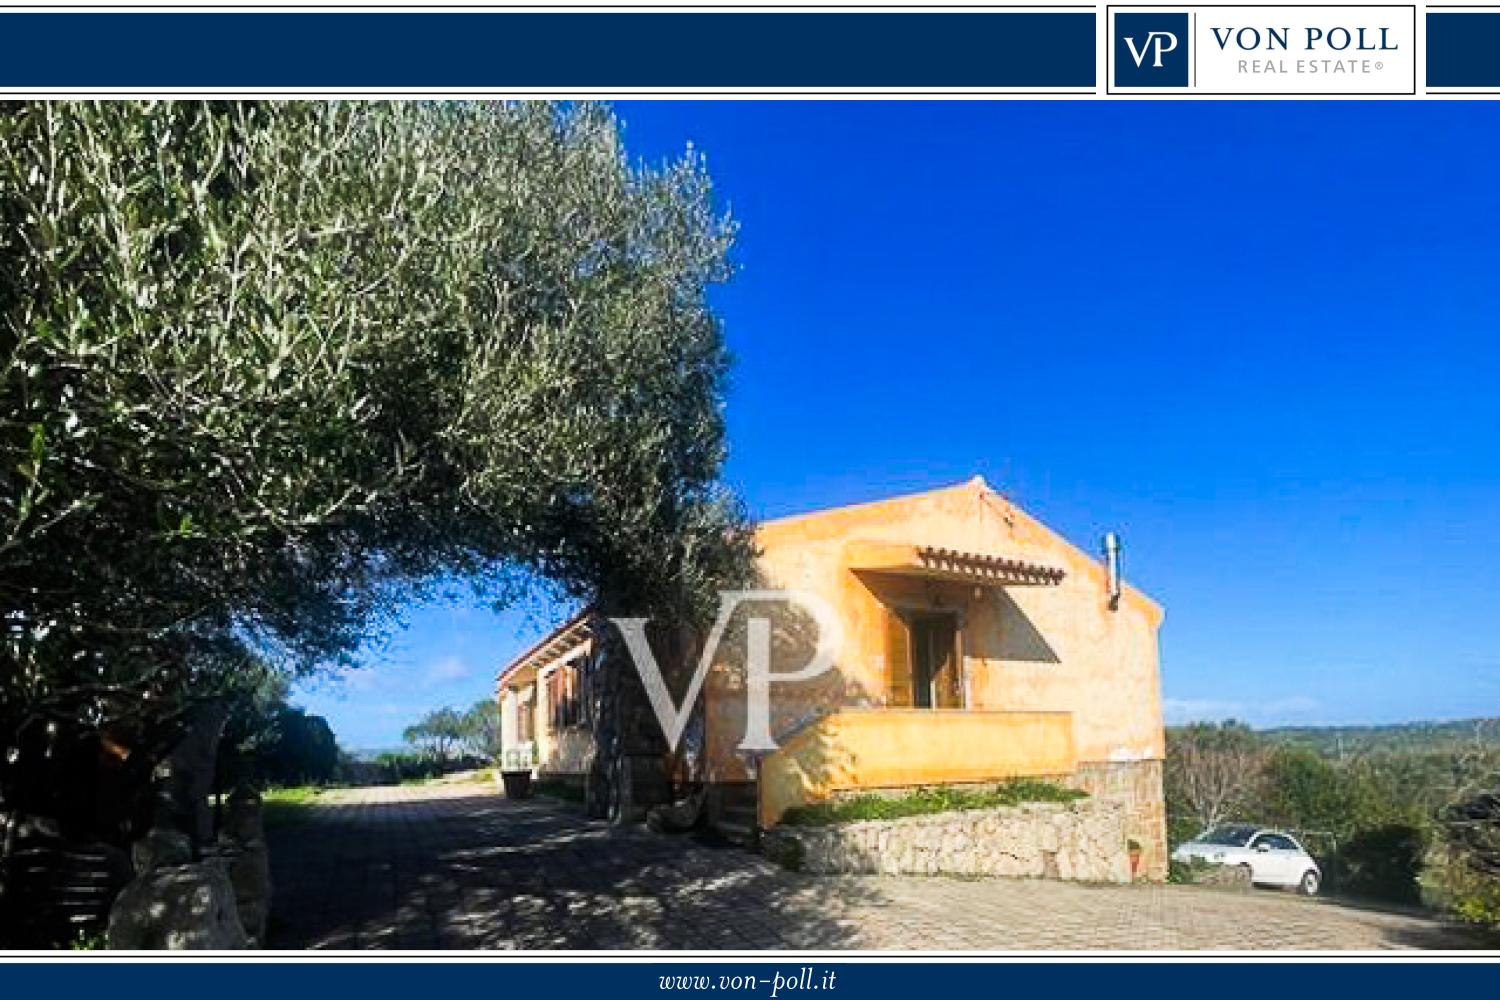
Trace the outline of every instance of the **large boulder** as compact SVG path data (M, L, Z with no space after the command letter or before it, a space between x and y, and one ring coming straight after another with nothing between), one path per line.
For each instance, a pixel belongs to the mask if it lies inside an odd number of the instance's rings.
M214 861L153 869L140 875L121 892L111 909L107 935L108 947L115 950L237 950L251 947L238 915L234 888L224 866Z

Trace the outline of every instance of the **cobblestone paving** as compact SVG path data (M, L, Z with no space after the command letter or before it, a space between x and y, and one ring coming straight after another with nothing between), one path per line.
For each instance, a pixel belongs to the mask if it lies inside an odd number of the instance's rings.
M301 823L271 831L274 893L270 946L274 948L439 949L638 948L677 949L1326 949L1469 948L1485 945L1459 930L1419 917L1364 910L1272 892L1235 893L1174 886L1094 886L1044 881L810 876L787 872L744 850L635 830L616 830L583 819L574 808L546 800L510 801L477 784L369 789L330 795Z

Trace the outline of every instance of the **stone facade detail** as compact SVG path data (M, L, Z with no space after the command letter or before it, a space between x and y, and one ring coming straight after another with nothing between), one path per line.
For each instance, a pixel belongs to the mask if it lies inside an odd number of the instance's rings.
M1118 803L1122 809L1125 837L1141 845L1141 855L1136 875L1151 881L1166 881L1169 860L1163 787L1162 761L1153 759L1132 761L1080 762L1074 774L1061 780L1062 784L1088 792L1092 801L1108 801Z
M1073 803L1036 803L993 809L960 811L890 820L857 822L820 827L779 826L763 835L766 855L790 867L817 874L847 873L909 875L999 876L1118 883L1131 882L1123 808L1118 802L1085 800Z

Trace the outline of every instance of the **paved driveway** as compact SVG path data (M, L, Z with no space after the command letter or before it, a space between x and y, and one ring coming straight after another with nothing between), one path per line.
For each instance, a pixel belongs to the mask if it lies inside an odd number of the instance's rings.
M1324 949L1473 948L1481 944L1463 932L1425 918L1359 909L1270 892L1234 893L1174 886L1089 886L1059 882L898 877L818 877L787 872L746 851L636 830L617 831L583 819L573 808L546 800L510 801L478 784L370 789L332 794L301 823L270 832L275 891L270 946L277 948L316 948L1011 949Z

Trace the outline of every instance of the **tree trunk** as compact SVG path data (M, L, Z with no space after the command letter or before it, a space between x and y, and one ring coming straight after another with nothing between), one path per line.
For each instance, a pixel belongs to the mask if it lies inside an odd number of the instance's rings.
M595 646L588 668L588 699L595 746L586 785L586 808L589 815L621 825L642 822L649 807L668 802L671 796L666 769L667 748L661 728L652 709L639 676L617 628L603 616L594 625Z

